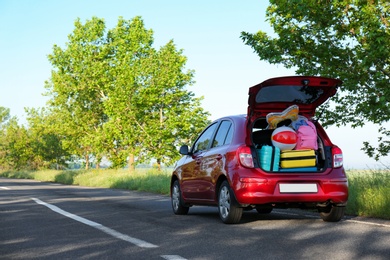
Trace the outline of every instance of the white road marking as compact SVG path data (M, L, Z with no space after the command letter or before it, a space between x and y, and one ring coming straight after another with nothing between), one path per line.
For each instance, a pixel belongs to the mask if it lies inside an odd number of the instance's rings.
M146 248L154 248L158 247L158 246L139 239L131 237L104 226L98 223L84 218L68 212L63 210L58 207L44 202L36 198L32 198L36 203L45 206L55 212L72 219L97 229L118 239L120 239L133 244L139 247Z
M352 222L362 224L372 225L377 226L386 227L390 228L390 225L386 224L379 223L375 223L366 221L362 221L356 220L348 219L345 221L350 222Z
M187 260L187 259L182 257L178 255L161 255L161 257L167 260Z
M6 190L10 190L10 188L6 187L0 187L0 189Z

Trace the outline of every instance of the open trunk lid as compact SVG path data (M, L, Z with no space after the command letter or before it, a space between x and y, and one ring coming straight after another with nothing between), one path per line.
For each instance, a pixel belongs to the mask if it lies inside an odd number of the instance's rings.
M315 114L316 108L325 102L329 98L335 95L338 87L342 84L341 80L329 78L312 76L289 76L285 77L272 78L254 86L249 89L248 110L248 118L250 122L254 122L258 117L265 117L268 113L275 112L280 112L292 105L299 105L299 114L311 119Z

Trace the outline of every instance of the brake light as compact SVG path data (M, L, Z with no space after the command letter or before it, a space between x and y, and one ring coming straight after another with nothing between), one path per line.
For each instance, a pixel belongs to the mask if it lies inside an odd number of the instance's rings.
M254 168L254 164L252 155L250 147L246 146L240 146L237 151L237 155L242 166L249 168Z
M333 163L333 167L336 168L342 167L343 165L343 157L342 150L338 147L336 146L332 148Z

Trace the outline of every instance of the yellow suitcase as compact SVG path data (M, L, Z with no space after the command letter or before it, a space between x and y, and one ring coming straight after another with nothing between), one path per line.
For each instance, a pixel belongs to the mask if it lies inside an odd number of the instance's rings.
M311 167L316 166L316 158L315 151L313 150L290 150L286 151L281 151L280 160L280 164L281 168L290 168L307 167Z

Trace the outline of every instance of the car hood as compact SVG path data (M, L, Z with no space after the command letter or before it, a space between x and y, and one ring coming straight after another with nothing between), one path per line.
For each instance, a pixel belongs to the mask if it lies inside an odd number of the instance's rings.
M272 78L254 86L249 89L248 110L248 119L253 122L260 117L265 117L268 113L275 112L281 112L292 105L299 105L299 114L310 118L314 116L316 108L325 102L329 98L335 95L338 87L342 84L341 80L323 77L307 76L290 76L284 77Z

